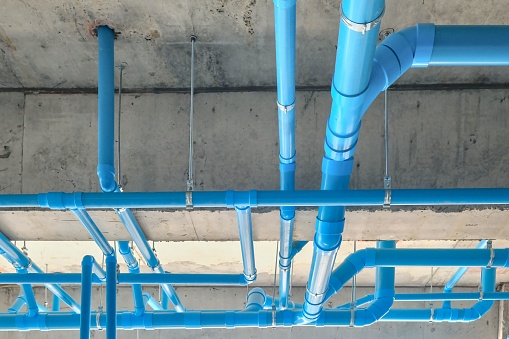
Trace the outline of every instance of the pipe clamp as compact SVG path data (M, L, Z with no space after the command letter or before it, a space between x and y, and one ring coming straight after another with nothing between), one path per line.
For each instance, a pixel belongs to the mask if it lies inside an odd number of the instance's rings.
M193 202L192 195L192 191L186 191L186 209L191 210L189 209L193 209Z
M278 102L277 103L278 108L286 114L289 111L294 109L295 107L295 100L292 104L288 105L283 105Z
M489 248L490 252L490 259L486 267L487 268L491 268L493 264L495 255L495 252L493 248L491 247Z
M391 176L385 176L384 179L384 187L385 191L383 207L385 209L390 208L392 197L392 185Z
M385 7L382 12L377 18L370 22L361 24L362 23L357 23L352 21L346 17L342 8L341 9L341 19L347 27L351 30L364 34L368 31L371 30L381 23L381 21L385 11Z

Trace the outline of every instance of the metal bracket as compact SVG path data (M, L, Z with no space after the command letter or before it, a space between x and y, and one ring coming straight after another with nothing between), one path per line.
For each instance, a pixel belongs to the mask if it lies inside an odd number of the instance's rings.
M295 102L289 105L283 105L278 102L277 101L277 105L280 110L284 112L284 114L289 113L287 112L295 108Z
M376 19L370 22L362 24L354 22L347 18L344 13L342 7L341 10L341 19L345 24L348 28L354 31L359 32L363 34L379 25L381 21L385 11L385 8L382 12Z
M385 194L384 199L383 208L390 208L392 197L392 185L391 176L385 176L384 179L384 184Z
M355 302L351 304L350 311L350 322L349 327L353 328L354 326L355 328L355 311L356 307Z
M492 247L492 242L488 240L487 247L490 251L490 259L486 267L487 268L491 268L493 264L495 255L494 249Z
M190 210L193 209L192 191L187 191L186 194L186 209Z
M96 314L96 322L97 330L102 331L103 329L100 323L100 317L103 312L103 307L101 306L100 305Z

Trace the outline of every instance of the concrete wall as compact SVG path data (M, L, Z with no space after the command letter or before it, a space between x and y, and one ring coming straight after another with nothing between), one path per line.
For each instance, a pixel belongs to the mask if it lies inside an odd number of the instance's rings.
M119 331L118 338L209 338L308 338L312 337L345 339L390 337L395 339L412 338L426 339L431 338L473 338L496 339L498 328L498 303L496 303L488 314L478 321L468 324L424 323L380 323L364 328L325 328L301 327L295 328L237 329L233 330L221 329L187 330L156 330L148 331L140 330L137 337L137 331ZM178 293L186 307L190 309L244 309L246 288L177 288ZM0 339L43 338L73 338L78 336L78 332L61 331L49 332L32 331L34 332L0 332ZM4 310L11 305L18 293L18 288L0 288L0 309ZM118 295L119 309L132 309L132 302L130 288L118 288ZM351 289L345 288L343 292L333 298L327 307L333 307L351 301ZM406 303L396 307L423 308L430 307L426 301L417 303ZM305 289L295 287L292 291L295 300L302 300ZM39 301L44 301L44 289L38 288L35 293ZM398 290L404 293L421 293L423 289L412 289L406 288ZM357 292L359 297L372 292L373 289L359 288ZM105 338L105 331L92 331L93 338ZM99 294L96 288L92 308L96 309L99 302ZM145 291L151 293L158 301L158 291L154 288L145 288ZM72 295L79 299L79 289L68 289ZM458 307L470 307L471 304L453 304ZM268 286L265 290L270 294L272 289ZM435 303L435 307L439 307L440 303Z
M508 187L509 177L505 174L509 166L509 152L505 151L509 140L507 132L509 102L506 90L451 90L447 91L391 91L389 95L390 123L390 167L394 188L489 187ZM52 190L77 191L97 191L96 168L96 95L83 95L0 93L2 128L0 139L0 192L5 193L33 193ZM231 189L277 189L279 184L276 96L271 92L197 94L195 98L195 182L198 190ZM123 97L121 153L122 183L127 191L184 190L187 173L189 96L185 94L130 94ZM328 92L299 92L297 98L297 188L302 189L319 189L325 125L330 109L330 96ZM368 111L363 121L351 188L381 188L383 173L383 103L379 97Z

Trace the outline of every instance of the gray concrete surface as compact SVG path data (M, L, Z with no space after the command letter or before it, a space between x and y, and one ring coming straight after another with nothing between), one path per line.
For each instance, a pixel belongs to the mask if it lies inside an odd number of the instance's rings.
M198 35L196 66L196 86L204 87L275 86L275 70L272 0L242 1L215 0L205 3L198 1L174 1L170 2L125 0L116 2L89 0L81 2L71 1L56 1L4 0L0 17L0 87L74 88L96 87L96 42L90 33L96 23L109 24L121 33L116 44L116 58L118 62L128 62L128 76L124 84L131 88L181 88L189 85L190 34ZM329 85L333 69L339 22L340 1L315 0L298 3L297 56L297 83L302 86ZM493 0L488 3L473 2L466 6L461 1L409 0L402 7L399 1L389 0L381 28L399 30L423 21L438 24L508 24L509 19L504 0ZM428 83L482 83L507 82L508 70L503 68L438 68L430 70L415 70L407 74L399 83L403 84Z
M505 174L509 165L509 155L506 151L509 101L506 90L452 90L448 91L391 91L389 95L390 125L390 166L394 188L493 187L508 187L509 179ZM23 142L23 162L21 168L18 162L8 167L22 176L22 193L58 190L96 191L96 95L29 94L23 102L19 94L3 94L2 99L4 128L13 135L12 147L19 147ZM279 185L276 105L274 93L270 92L197 94L195 98L195 182L198 190L233 189L277 189ZM187 173L189 96L182 94L128 94L123 100L121 151L123 184L127 191L145 191L184 190ZM297 98L297 188L302 189L319 189L325 125L330 108L330 94L325 92L299 92ZM379 97L365 116L356 155L356 164L351 184L354 189L381 188L384 166L382 101ZM21 140L19 122L12 117L23 114L25 123ZM0 181L0 190L11 184L11 179ZM19 192L13 185L7 192Z
M312 336L319 336L323 338L377 338L381 336L390 336L394 338L474 338L497 339L498 321L498 304L495 304L491 311L481 320L468 324L422 323L380 323L364 328L289 328L243 329L163 330L139 331L139 338L287 338L308 338ZM186 307L190 309L244 309L246 288L177 288L178 293ZM35 332L0 332L0 338L75 338L79 332L73 331ZM0 307L4 310L13 302L17 295L18 288L9 287L0 289L1 302ZM119 309L132 309L131 293L130 288L118 288ZM351 291L346 287L340 294L332 299L327 307L334 307L350 301ZM407 303L396 307L423 308L430 307L426 301L425 302ZM136 330L118 332L119 338L138 338ZM305 289L295 287L292 291L295 300L302 299ZM416 293L427 292L422 289L412 289L407 288L397 290L403 293ZM40 302L44 300L44 289L36 288L36 296ZM97 288L94 289L93 310L99 303L99 294ZM145 291L151 293L158 301L158 289L148 286ZM105 331L92 331L93 338L105 338ZM372 289L359 288L357 291L359 296L372 293ZM67 287L68 291L79 300L79 289ZM456 302L455 307L471 307L469 303L460 304ZM264 289L269 293L272 289L268 287Z

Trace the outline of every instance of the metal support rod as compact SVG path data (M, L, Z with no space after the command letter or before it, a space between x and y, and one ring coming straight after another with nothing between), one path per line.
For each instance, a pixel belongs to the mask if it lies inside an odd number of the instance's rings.
M191 61L190 92L190 112L189 135L189 165L188 172L187 191L194 191L193 168L193 164L194 142L193 134L194 128L194 68L195 48L196 36L192 35L191 38Z
M94 258L88 255L83 258L82 262L81 287L81 303L80 326L80 339L90 339L90 326L91 308L92 286L92 276L93 266L95 262Z
M122 103L122 99L123 77L123 72L126 66L126 63L122 63L117 66L120 70L119 75L119 79L118 102L118 110L117 133L117 169L118 167L117 176L117 183L120 187L122 182L121 173L121 125Z

